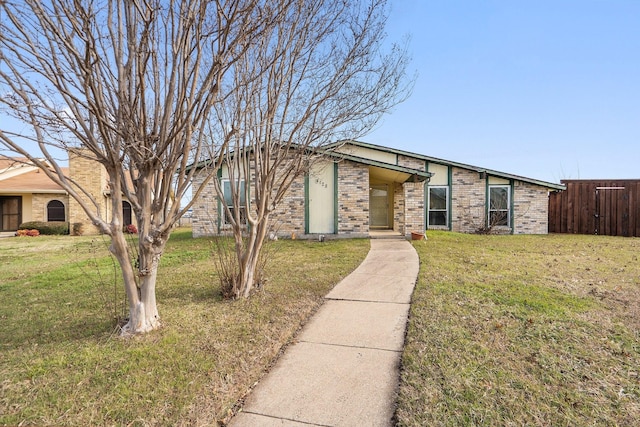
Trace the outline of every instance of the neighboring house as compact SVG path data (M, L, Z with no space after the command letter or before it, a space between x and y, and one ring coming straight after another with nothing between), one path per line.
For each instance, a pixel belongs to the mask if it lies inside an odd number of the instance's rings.
M548 192L565 189L563 185L546 182L395 149L356 141L343 142L323 149L326 159L312 165L308 174L294 183L283 201L272 215L273 229L278 235L308 237L322 234L349 237L368 237L371 229L391 229L408 236L412 232L423 232L428 229L450 230L461 232L493 232L519 234L546 234L548 230ZM225 201L217 198L211 183L193 205L193 236L222 234L226 229L222 205ZM224 166L218 175L223 182L223 191L229 191L229 185L224 181L228 176ZM194 192L202 183L202 176L194 179Z
M557 233L568 233L606 235L632 237L640 237L640 179L618 179L602 180L564 180L560 181L566 186L566 191L555 192L550 195L549 220L549 231Z
M98 232L78 203L64 190L25 158L0 157L0 231L15 231L23 222L40 221L60 221L69 222L71 234L94 234ZM68 168L63 168L64 173L78 183L94 197L104 218L108 218L111 207L108 182L104 168L95 162L71 153ZM123 200L123 212L125 225L133 223L133 217L130 203Z

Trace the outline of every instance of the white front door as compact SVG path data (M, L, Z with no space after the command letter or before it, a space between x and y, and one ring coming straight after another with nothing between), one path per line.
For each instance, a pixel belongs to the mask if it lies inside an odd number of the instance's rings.
M309 233L325 233L330 234L335 233L334 212L335 214L335 181L334 162L320 162L312 165L309 174L309 219Z

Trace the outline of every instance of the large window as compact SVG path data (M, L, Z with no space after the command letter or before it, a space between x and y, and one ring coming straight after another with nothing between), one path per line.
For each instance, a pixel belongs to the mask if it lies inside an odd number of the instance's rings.
M57 200L51 200L47 205L47 221L66 221L65 212L65 206L61 201Z
M511 221L510 214L511 216L510 207L510 186L501 185L499 186L489 186L489 203L488 222L490 227L501 226L509 226Z
M428 199L428 226L448 226L448 220L449 216L448 209L449 204L448 199L448 187L444 186L440 186L436 187L429 187Z
M229 209L232 217L235 217L236 213L233 204L231 182L228 180L224 180L223 184L224 202ZM245 187L245 183L243 179L240 183L240 189L237 188L237 181L234 188L236 191L240 190L240 210L239 214L241 223L246 223L246 206ZM224 223L228 224L231 222L226 210L223 206L222 212L224 219Z

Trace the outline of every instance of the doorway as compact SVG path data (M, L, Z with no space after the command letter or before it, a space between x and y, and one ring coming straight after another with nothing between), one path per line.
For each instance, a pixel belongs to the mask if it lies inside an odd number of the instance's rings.
M389 228L389 190L387 184L379 184L370 186L370 227L383 228Z
M9 197L0 197L0 231L16 231L22 222L21 202L23 198L20 196L13 196Z

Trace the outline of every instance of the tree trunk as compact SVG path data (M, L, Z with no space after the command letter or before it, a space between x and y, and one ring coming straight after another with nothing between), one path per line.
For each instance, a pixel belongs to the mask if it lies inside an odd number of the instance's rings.
M157 273L157 264L151 273L142 277L139 290L140 297L135 304L130 304L130 317L128 322L122 329L123 334L135 334L144 333L156 329L161 325L156 303L155 288Z
M125 236L121 231L114 231L110 250L116 258L121 268L126 293L129 304L129 320L122 328L122 335L129 335L145 333L158 328L161 324L157 308L155 291L159 254L142 254L142 252L152 251L152 247L140 245L138 246L140 253L139 259L153 259L144 274L140 276L140 285L136 282L134 269Z
M255 224L252 228L248 238L242 250L237 251L238 257L239 273L237 290L236 294L236 298L243 297L248 298L254 287L255 281L263 275L263 271L258 271L262 266L259 265L260 258L269 219L267 218Z

